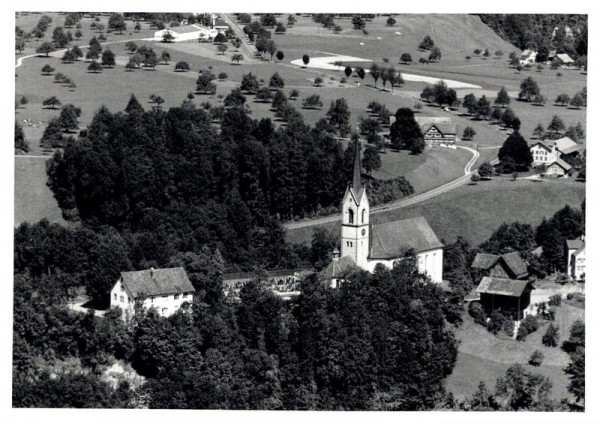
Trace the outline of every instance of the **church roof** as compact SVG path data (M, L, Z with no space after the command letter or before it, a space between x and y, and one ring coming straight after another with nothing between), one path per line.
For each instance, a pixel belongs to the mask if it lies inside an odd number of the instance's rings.
M578 250L585 246L585 244L583 240L580 238L577 239L571 240L566 240L566 242L568 250Z
M411 247L417 253L435 249L442 248L443 244L439 240L425 218L421 216L413 218L385 223L371 226L371 236L370 259L388 259L402 257Z
M483 293L501 295L515 297L520 297L528 287L534 288L528 280L514 280L505 278L487 277L483 277L476 290L479 294Z
M142 271L121 272L122 284L127 291L134 299L142 297L172 294L176 294L194 292L195 290L188 277L185 271L181 266L175 268L140 270Z
M326 278L339 278L346 272L351 268L356 267L356 263L351 256L347 255L336 260L332 260L328 266L318 274Z

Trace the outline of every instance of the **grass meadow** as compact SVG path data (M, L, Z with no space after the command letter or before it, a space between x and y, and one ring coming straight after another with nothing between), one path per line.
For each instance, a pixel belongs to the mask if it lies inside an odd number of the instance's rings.
M550 322L539 320L539 329L527 336L526 341L517 341L503 335L495 336L480 325L475 323L471 317L465 313L463 317L464 321L460 327L454 330L459 343L459 351L456 365L452 374L446 379L446 389L454 393L457 399L461 399L475 392L480 381L484 381L489 389L493 391L497 378L503 377L508 367L515 363L522 364L529 372L538 373L550 378L553 383L552 396L556 399L570 397L567 390L570 381L563 371L569 361L568 355L559 348L548 348L540 342ZM555 324L559 326L559 345L568 337L570 328L575 320L584 318L585 310L580 308L565 304L557 308ZM529 357L537 348L545 355L541 366L535 367L528 364Z
M440 239L447 243L453 243L459 235L473 244L480 244L489 238L493 232L504 222L510 223L516 221L538 226L543 217L549 217L567 204L578 208L585 197L585 184L571 180L546 180L538 182L497 177L489 181L481 182L476 185L464 185L418 204L371 215L371 222L377 224L420 216L424 216ZM292 243L310 243L314 227L287 230L286 239ZM340 222L321 225L337 235L340 230Z

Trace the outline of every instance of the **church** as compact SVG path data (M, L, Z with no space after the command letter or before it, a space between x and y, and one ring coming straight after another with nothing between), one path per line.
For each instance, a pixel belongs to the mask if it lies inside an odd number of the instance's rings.
M359 267L372 273L377 264L382 264L389 268L393 268L396 263L404 258L407 251L413 249L416 255L419 271L428 275L434 283L442 283L443 251L443 245L427 221L423 216L379 224L371 224L369 203L366 186L362 183L359 145L357 140L355 151L352 182L347 187L342 202L341 252L335 249L332 255L332 262L320 273L324 278L331 279L331 287L339 287L345 272L352 267Z

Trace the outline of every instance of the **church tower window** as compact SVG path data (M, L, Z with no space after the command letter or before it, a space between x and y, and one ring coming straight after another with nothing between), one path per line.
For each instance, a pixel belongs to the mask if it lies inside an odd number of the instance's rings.
M352 224L354 223L354 211L351 209L348 210L349 216L349 223Z
M362 212L362 221L363 225L365 223L366 209L363 209Z

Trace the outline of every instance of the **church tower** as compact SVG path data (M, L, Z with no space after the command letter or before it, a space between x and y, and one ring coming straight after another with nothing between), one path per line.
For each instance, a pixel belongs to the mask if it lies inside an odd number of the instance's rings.
M342 203L341 257L350 256L360 268L366 269L369 255L369 204L365 188L361 180L360 145L357 138L355 145L355 153L354 160L353 177L352 181L347 188Z

